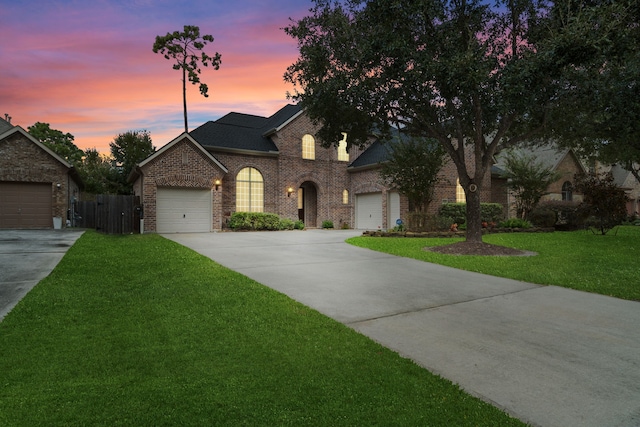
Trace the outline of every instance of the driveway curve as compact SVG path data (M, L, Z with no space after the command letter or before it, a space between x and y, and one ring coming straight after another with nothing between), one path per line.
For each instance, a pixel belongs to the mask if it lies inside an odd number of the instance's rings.
M191 234L171 234L165 236L347 325L428 369L458 384L469 393L493 404L533 426L627 427L640 426L640 303L550 286L542 286L469 272L381 253L348 245L343 240L361 233L351 230L308 230L304 231Z
M67 251L83 233L83 231L73 230L0 230L0 322L40 280L49 275Z

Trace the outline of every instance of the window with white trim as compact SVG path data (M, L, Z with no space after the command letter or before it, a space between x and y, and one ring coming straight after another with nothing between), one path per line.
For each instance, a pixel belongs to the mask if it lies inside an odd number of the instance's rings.
M236 212L263 212L264 206L264 184L262 174L255 168L248 167L241 170L236 177Z
M348 204L349 202L349 193L347 189L344 189L342 195L342 203L344 204Z

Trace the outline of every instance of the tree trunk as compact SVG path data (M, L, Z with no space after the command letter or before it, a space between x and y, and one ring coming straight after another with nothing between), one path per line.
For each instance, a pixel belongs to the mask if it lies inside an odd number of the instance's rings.
M466 200L466 240L472 242L482 242L481 204L480 195L480 190L475 184L471 184L471 187L475 187L475 192L468 188L465 188Z
M188 133L187 112L186 91L186 70L183 66L182 70L183 76L182 80L183 86L183 102L184 120L185 132Z

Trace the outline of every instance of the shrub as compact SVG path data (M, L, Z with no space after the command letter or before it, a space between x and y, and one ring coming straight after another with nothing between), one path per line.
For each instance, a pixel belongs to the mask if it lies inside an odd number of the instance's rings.
M305 227L304 222L301 220L296 220L294 224L294 229L301 230L303 230Z
M448 217L452 219L454 223L462 224L466 222L466 203L444 203L439 210L439 216ZM504 209L502 205L498 203L481 203L481 220L484 222L498 222L504 218L503 209Z
M323 229L327 229L334 228L334 226L333 221L329 220L324 220L322 223L322 227Z
M242 212L236 212L231 215L228 224L229 228L236 230L252 230L256 231L263 230L278 230L280 225L280 219L278 215L270 213Z
M443 217L447 217L451 219L452 223L456 223L460 225L466 221L466 203L443 203L439 210L439 215Z
M544 201L539 206L540 209L548 209L554 212L556 217L556 221L554 225L557 229L568 230L576 230L584 227L584 222L587 216L583 210L579 206L579 202L567 201Z
M591 174L582 174L576 175L576 190L582 192L584 196L583 202L580 206L588 217L587 226L603 235L624 221L627 216L626 206L628 199L624 190L616 185L612 173L602 174Z
M455 222L451 217L440 215L429 215L425 213L417 212L407 214L407 220L406 229L415 232L421 232L444 231L449 230L451 225Z
M506 220L499 223L499 227L502 228L518 228L527 229L532 227L531 223L529 221L518 218L512 218L507 220Z
M281 218L279 224L279 229L282 230L293 230L295 225L294 221L290 219L286 218Z
M529 219L531 223L539 227L549 228L552 227L556 224L557 218L556 213L551 209L547 207L536 207L529 215Z

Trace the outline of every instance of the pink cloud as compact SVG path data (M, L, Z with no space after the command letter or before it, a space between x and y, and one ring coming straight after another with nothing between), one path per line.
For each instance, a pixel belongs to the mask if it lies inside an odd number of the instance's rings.
M35 0L4 5L0 21L0 56L11 59L0 70L1 117L6 113L13 117L12 122L25 128L39 121L49 123L52 127L74 135L76 144L81 148L93 147L108 153L108 145L117 134L136 129L148 129L156 146L164 145L183 131L180 73L171 68L171 62L152 52L154 37L180 28L185 24L199 25L203 33L212 34L216 41L207 47L222 54L221 70L203 69L202 80L210 86L210 98L203 98L192 85L188 90L189 121L192 129L208 120L214 120L230 111L269 115L286 103L286 91L292 89L283 82L284 71L297 57L296 44L280 29L287 24L289 16L302 16L312 3L293 0L268 2L245 0L226 2L193 1L188 4L162 0L140 0L133 2L102 0L96 2Z

